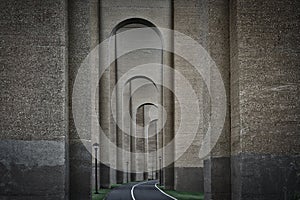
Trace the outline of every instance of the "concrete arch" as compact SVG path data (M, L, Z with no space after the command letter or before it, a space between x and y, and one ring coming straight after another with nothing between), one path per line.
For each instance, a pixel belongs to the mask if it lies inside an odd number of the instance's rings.
M156 89L157 91L158 89L158 88L156 84L153 80L153 79L150 78L144 75L140 75L132 77L125 81L124 85L123 83L123 88L130 82L134 80L139 78L149 80L149 82L151 82Z
M151 90L153 92L157 93L155 103L158 103L163 100L160 96L160 90L154 80L145 75L131 77L127 80L122 78L122 73L127 70L130 70L130 64L133 66L137 66L141 63L134 61L133 63L129 62L131 64L122 62L121 58L116 59L119 51L118 49L121 48L120 53L123 47L118 45L120 45L119 41L123 39L122 37L117 37L118 33L118 30L122 31L120 29L127 26L131 24L140 24L142 28L150 28L149 33L157 45L158 49L163 49L164 44L162 40L162 35L156 25L149 21L145 19L137 18L129 18L120 22L114 26L110 35L112 39L111 48L114 49L115 55L114 59L116 60L113 67L113 71L110 72L110 78L116 81L116 83L120 81L120 85L116 84L116 91L112 91L113 95L116 94L115 99L116 100L115 105L110 106L116 106L116 110L115 114L117 123L116 129L111 131L116 131L117 136L116 143L124 148L129 150L132 145L132 140L130 139L128 144L124 141L128 141L128 135L124 134L124 130L129 130L129 132L135 132L136 128L133 131L130 124L131 122L126 122L126 117L128 112L123 110L129 106L124 104L128 100L131 95L131 89L129 91L128 88L128 84L134 80L141 78L152 84L155 91ZM125 169L124 160L125 159L134 161L137 158L125 158L125 155L121 154L117 154L117 163L118 169ZM157 62L162 65L163 63L163 51L154 49L157 52L151 60ZM117 173L117 182L121 182L124 181L124 175L121 171ZM162 67L159 71L161 81L158 82L162 84ZM129 45L132 43L128 42L128 44L122 44L125 45ZM135 165L132 161L130 165ZM150 55L150 61L152 55ZM118 73L120 69L121 73ZM132 126L136 126L136 122L135 124ZM133 51L133 56L135 53ZM134 37L132 41L134 41ZM130 84L129 87L131 88Z
M111 32L110 36L112 36L116 34L118 30L119 29L126 26L130 24L140 24L145 26L146 27L152 28L154 30L161 40L162 47L164 43L163 42L162 34L161 33L157 27L154 23L148 20L141 18L128 18L120 22L116 25L114 27L112 31Z

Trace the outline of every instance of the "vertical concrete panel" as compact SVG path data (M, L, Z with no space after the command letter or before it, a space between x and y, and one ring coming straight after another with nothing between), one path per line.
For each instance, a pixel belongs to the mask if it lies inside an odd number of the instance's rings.
M300 6L299 1L292 0L286 1L246 1L238 0L232 2L231 41L231 46L233 62L230 64L235 71L231 81L235 86L232 99L236 102L232 106L234 126L232 128L234 134L232 138L234 150L232 157L232 171L233 199L299 199L299 176L294 175L299 173L299 140L299 115L300 111L299 102L300 93L299 86L300 71L299 66L299 20ZM238 106L237 110L234 106Z
M0 97L1 101L0 106L1 111L0 120L0 127L1 131L0 138L0 199L68 199L68 141L67 88L67 35L67 17L66 13L67 5L66 1L39 1L31 0L29 1L0 1L1 17L1 76L0 80L1 88Z
M230 60L229 21L229 1L224 0L222 1L207 1L208 9L208 28L209 32L208 39L208 52L216 64L221 75L226 92L226 114L225 122L223 125L223 129L221 134L207 159L205 160L204 165L208 164L209 165L203 167L206 168L211 172L203 176L209 175L205 179L211 180L205 183L205 199L231 199L231 186L230 182L231 178L230 161L230 153L231 149L230 140L230 91ZM218 92L218 88L215 88L215 77L211 76L211 88ZM220 102L220 104L225 103L225 102Z
M188 94L183 86L182 79L179 77L175 76L175 90L177 94L180 94L185 96L188 103L180 102L175 98L175 133L183 135L183 137L192 137L192 133L188 127L199 123L199 127L196 135L191 145L187 150L175 163L175 189L181 191L186 191L203 192L203 161L198 157L204 130L204 126L201 122L193 120L197 117L190 114L191 113L183 112L192 105L196 103L189 99L190 94ZM197 1L191 0L187 1L177 0L174 3L174 20L174 29L192 38L196 41L205 46L207 39L206 40L207 24L207 15L205 15L205 11L206 5L204 1ZM198 105L205 107L202 99L203 93L203 89L205 86L202 77L197 76L197 71L186 60L175 55L174 62L174 68L184 76L187 81L192 85L193 89L198 97ZM184 139L175 141L175 154L182 151L181 149L186 147L186 141ZM189 119L189 124L182 124L181 117ZM187 127L184 132L178 132L179 126L185 126ZM185 43L181 38L174 38L175 41ZM193 54L193 49L189 49L191 54Z
M211 0L195 1L191 0L189 1L174 1L174 29L184 33L190 36L202 45L210 55L216 64L223 79L227 97L227 114L226 121L224 125L223 131L217 143L208 157L206 163L210 163L217 160L217 158L229 160L230 152L230 134L229 105L229 6L228 1L209 1ZM184 174L190 174L189 180L197 181L202 188L199 187L197 191L204 191L203 184L204 179L209 180L205 186L206 197L213 195L216 199L220 193L220 198L230 199L230 188L226 187L230 184L230 174L224 173L215 174L217 166L227 165L226 168L230 169L229 162L219 162L205 166L205 171L210 173L205 173L204 176L198 176L199 180L195 180L197 177L187 171L192 167L202 172L203 170L203 161L198 158L203 135L207 130L208 122L210 122L210 117L211 107L207 88L208 86L203 82L202 77L196 77L197 73L187 62L182 59L175 57L175 69L180 71L192 84L194 90L199 98L198 102L204 112L203 115L203 122L201 122L197 135L191 146L187 151L175 164L175 172L176 178L175 183L176 189L180 190L187 189L180 183L185 181ZM178 127L180 123L180 116L185 114L179 112L180 108L188 105L181 105L179 101L175 103L175 127ZM184 94L185 90L181 86L180 79L175 79L175 90ZM183 147L184 141L176 141L176 151ZM220 183L221 179L224 187L229 189L225 192L221 187L213 187ZM215 77L210 77L211 82L209 87L214 87ZM179 133L188 135L190 134L187 129L186 133ZM181 172L186 169L186 173ZM191 48L191 53L194 51Z
M69 93L70 97L69 108L70 124L69 122L70 138L70 151L69 149L70 157L70 199L90 199L91 193L92 157L90 152L92 152L91 146L92 132L98 130L93 130L96 126L96 120L97 116L92 116L91 111L92 102L91 95L91 91L86 90L82 91L87 99L85 102L91 102L84 105L86 113L83 113L86 127L75 127L73 119L72 97L73 85L77 75L77 72L82 63L93 47L95 47L98 42L98 19L97 1L88 1L77 0L73 1L69 1L68 13L69 29ZM86 84L89 84L91 80L91 72L86 72ZM99 138L93 138L94 142ZM79 99L76 101L84 101Z

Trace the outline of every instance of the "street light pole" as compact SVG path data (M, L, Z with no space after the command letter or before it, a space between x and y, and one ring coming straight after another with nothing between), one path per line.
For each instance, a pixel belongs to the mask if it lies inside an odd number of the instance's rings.
M128 161L126 162L127 166L127 171L126 175L127 183L129 183L129 170L128 172L129 168L129 162Z
M162 168L161 170L162 166L161 163L162 159L161 155L160 157L159 155L159 182L161 186L162 184Z
M154 176L153 165L152 168L152 180L154 180Z
M98 143L94 143L93 146L95 150L95 191L96 189L95 194L99 194L98 189L98 176L97 173L98 175L97 171L98 173L97 161L98 163L97 158L97 152L99 148L99 144Z

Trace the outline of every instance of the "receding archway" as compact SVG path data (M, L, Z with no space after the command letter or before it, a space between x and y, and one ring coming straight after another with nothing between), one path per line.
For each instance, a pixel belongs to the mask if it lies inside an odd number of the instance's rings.
M116 120L111 115L107 117L111 118L107 128L114 143L119 147L127 151L132 151L134 150L133 146L137 145L137 140L130 136L135 131L130 118L126 118L130 112L132 117L132 110L135 109L132 103L132 93L140 87L145 82L153 85L157 96L156 104L163 104L162 91L161 87L162 83L162 69L156 73L161 81L156 85L152 80L147 77L139 77L137 76L129 80L126 80L120 84L117 84L121 77L135 67L147 63L158 63L163 64L163 54L162 50L152 49L140 49L129 53L120 57L117 55L122 54L122 48L126 48L126 45L130 45L137 42L155 42L160 44L160 48L163 49L163 44L160 32L153 23L147 20L138 18L131 18L118 23L112 30L111 35L114 40L110 48L113 48L115 53L115 61L110 68L109 79L105 83L110 85L110 96L115 90L116 96L116 101L110 104L116 109ZM126 171L129 169L136 171L137 169L134 162L131 162L137 158L129 157L122 153L117 152L115 156L113 153L109 155L111 157L112 163L107 163L102 165L107 170L100 171L100 177L107 177L100 180L101 186L110 186L104 183L113 181L112 177L116 176L116 183L123 183L127 181L136 180L136 175L134 171L128 179L128 174ZM123 38L120 33L127 30L139 29L142 28L147 28L146 35L135 35L135 37ZM138 98L142 98L143 94L135 97ZM119 169L115 171L111 168ZM106 121L105 117L101 120ZM146 167L143 171L147 171ZM110 177L107 176L108 171ZM102 123L107 124L107 122Z

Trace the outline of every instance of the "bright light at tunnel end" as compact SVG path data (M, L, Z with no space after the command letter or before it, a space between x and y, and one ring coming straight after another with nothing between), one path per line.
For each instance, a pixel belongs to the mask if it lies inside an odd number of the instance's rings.
M99 98L99 79L104 76L111 64L118 58L136 50L145 49L155 49L162 50L154 44L140 43L129 46L125 49L116 57L113 50L110 47L115 39L111 36L95 47L83 61L78 71L74 84L72 96L72 105L73 117L77 132L83 143L93 156L90 142L86 142L87 135L92 136L89 138L101 138L100 147L101 155L99 158L102 163L109 164L111 161L110 155L115 154L123 155L125 158L145 156L145 153L133 152L129 152L127 149L118 147L105 133L107 127L101 127L99 122L98 103L95 99ZM199 157L202 159L209 155L221 135L225 121L226 113L226 92L222 77L217 66L209 54L200 44L190 37L177 31L163 28L156 28L160 31L163 42L163 51L172 53L188 61L196 70L198 75L205 82L208 92L211 112L207 130L203 135L203 140L199 150ZM176 151L171 159L166 159L161 167L165 167L178 159L191 145L203 120L201 114L203 108L199 104L200 100L204 96L198 96L194 90L191 83L175 68L159 63L145 63L139 66L135 66L120 78L113 89L114 91L118 85L135 76L141 77L145 77L150 80L158 86L166 88L173 92L181 109L180 112L180 125L176 130L174 137L167 145L157 149L157 155L163 155L164 152L171 152L176 140L185 140L185 147ZM151 74L152 71L162 66L164 75L179 77L181 86L190 94L188 102L185 96L173 88L169 81L161 81ZM137 29L131 29L118 33L118 37L128 38L135 34L150 30L152 28L141 28ZM116 92L113 91L106 105L112 108L116 99ZM137 169L127 168L111 165L109 166L118 170L133 172L139 172ZM116 109L111 109L108 113L112 113L115 123L119 126L116 114ZM161 122L159 129L163 129L166 121L164 117L161 118L156 116ZM193 100L195 104L189 106L189 110L183 110L181 105L186 105ZM155 102L157 109L166 114L164 106ZM189 123L191 119L186 117L190 115L196 116L193 123ZM183 135L186 129L190 131L189 138ZM167 41L174 37L173 45L168 45ZM129 135L133 135L128 129L124 129L123 132ZM183 112L192 112L187 115ZM134 120L133 125L138 126ZM155 120L155 115L153 115L153 120ZM99 112L105 112L100 110Z

